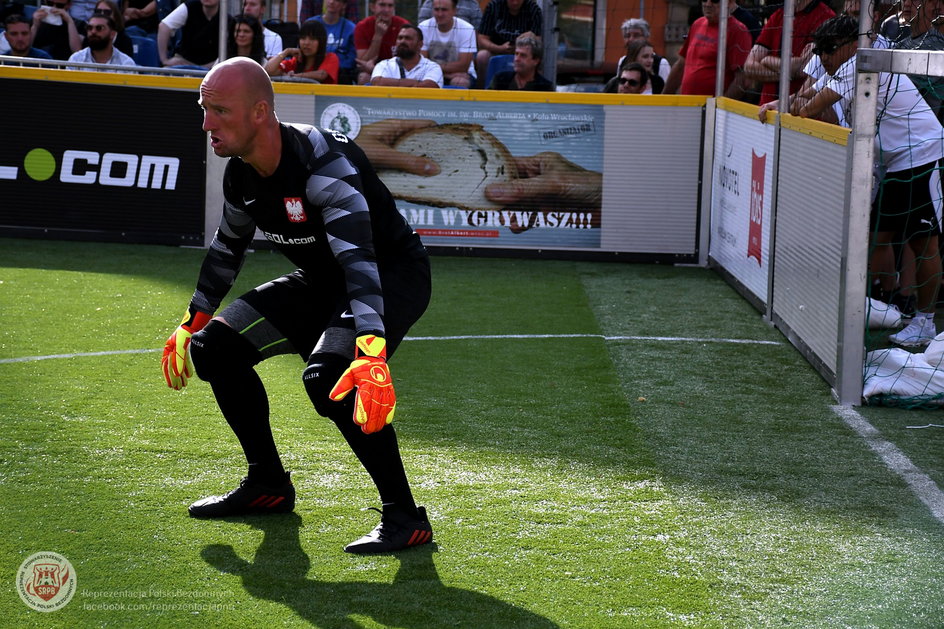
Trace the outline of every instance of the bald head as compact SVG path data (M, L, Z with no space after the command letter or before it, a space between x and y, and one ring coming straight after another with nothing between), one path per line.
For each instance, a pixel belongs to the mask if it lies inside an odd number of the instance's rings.
M281 147L279 122L274 110L274 95L272 85L263 67L249 58L232 58L214 67L205 77L200 86L200 105L204 111L203 130L208 134L213 151L220 157L239 157L256 167L261 172L269 173L274 169L273 162L277 165Z
M200 89L202 93L217 93L224 92L241 94L250 106L260 101L264 101L269 107L270 111L274 110L274 94L270 78L262 66L258 63L246 57L234 57L214 66L204 78Z

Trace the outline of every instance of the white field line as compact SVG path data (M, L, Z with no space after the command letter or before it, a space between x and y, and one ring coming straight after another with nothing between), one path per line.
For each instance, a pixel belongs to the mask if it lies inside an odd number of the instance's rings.
M881 432L850 406L832 406L834 412L851 428L855 431L882 460L887 468L902 478L913 492L930 510L932 515L944 525L944 494L934 481L911 462L909 458L893 444L882 437Z
M631 336L608 336L596 334L508 334L506 335L471 335L406 337L403 342L420 341L486 340L519 339L555 339L578 338L597 338L608 341L641 341L664 342L709 343L774 345L782 345L781 341L773 341L742 339L708 338ZM58 354L0 359L0 364L30 362L53 359L62 359L129 354L149 353L162 351L162 348L119 350L81 353Z
M930 510L933 516L944 525L944 494L934 481L913 464L895 445L881 437L880 432L851 407L833 405L832 410L851 428L864 439L871 449L876 452L890 470L900 476L917 496ZM644 341L778 345L783 343L774 341L739 339L671 337L625 336L611 336L592 334L554 334L512 335L475 335L407 337L403 341L483 340L524 339L597 338L608 341ZM43 360L161 352L163 348L153 348L50 355L0 359L0 364L38 361Z

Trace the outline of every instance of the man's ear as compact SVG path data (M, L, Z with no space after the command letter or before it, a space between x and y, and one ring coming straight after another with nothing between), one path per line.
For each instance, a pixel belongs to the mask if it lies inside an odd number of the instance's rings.
M269 104L264 100L258 100L252 110L254 120L260 124L266 120L271 112Z

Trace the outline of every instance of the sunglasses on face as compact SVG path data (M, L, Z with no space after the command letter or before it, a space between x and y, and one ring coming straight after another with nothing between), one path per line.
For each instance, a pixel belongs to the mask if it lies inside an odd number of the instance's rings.
M111 9L104 8L102 9L94 9L92 16L95 17L111 17L112 13Z
M94 32L106 31L109 27L106 25L98 24L96 25L88 25L87 30Z
M631 87L637 87L640 85L640 81L636 80L637 79L623 78L621 77L619 80L620 85L628 85Z

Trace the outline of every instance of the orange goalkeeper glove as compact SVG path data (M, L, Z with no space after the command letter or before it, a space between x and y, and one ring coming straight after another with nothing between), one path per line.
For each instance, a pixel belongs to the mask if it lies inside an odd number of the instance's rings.
M342 375L330 393L329 398L334 401L342 401L355 387L357 388L353 420L367 434L379 431L387 424L392 422L396 404L396 397L390 372L386 362L386 343L383 338L373 335L365 335L357 338L356 342L355 359Z
M170 388L179 390L185 387L188 381L195 373L189 351L189 347L192 335L203 328L211 319L211 315L188 309L181 323L165 343L162 359L162 368L165 380Z

